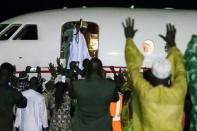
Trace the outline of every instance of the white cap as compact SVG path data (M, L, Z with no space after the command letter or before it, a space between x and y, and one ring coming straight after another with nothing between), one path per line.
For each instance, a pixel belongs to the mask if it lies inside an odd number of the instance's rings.
M170 76L171 72L171 65L168 59L164 58L158 58L154 60L152 66L152 73L156 78L160 79L164 79Z

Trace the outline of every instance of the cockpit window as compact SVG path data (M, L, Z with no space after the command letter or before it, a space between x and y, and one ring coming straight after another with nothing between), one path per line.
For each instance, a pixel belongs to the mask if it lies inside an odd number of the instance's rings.
M0 24L0 32L8 26L10 24Z
M0 40L8 40L15 32L21 25L22 24L15 24L11 25L6 31L5 29L5 33L4 31L0 36Z
M37 25L25 25L13 39L14 40L37 40L38 38L38 36Z

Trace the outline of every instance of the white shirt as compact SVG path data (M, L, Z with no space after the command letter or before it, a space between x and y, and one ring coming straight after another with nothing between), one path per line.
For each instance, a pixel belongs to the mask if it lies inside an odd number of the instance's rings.
M21 131L42 131L42 127L44 128L48 127L47 114L47 113L44 96L43 96L39 93L31 89L30 89L23 92L22 93L27 99L27 104L26 108L17 108L16 117L15 123L14 126L19 128L20 130Z
M91 58L89 54L86 41L83 34L79 31L77 35L76 32L77 32L76 29L74 29L73 34L73 39L70 46L70 54L67 67L69 70L70 68L69 66L70 62L74 61L78 61L79 63L79 68L82 69L83 69L82 63L83 65L83 60L87 58L88 59L90 59Z

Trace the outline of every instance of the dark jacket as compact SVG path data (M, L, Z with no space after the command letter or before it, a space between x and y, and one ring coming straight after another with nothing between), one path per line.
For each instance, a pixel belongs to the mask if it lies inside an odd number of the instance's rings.
M13 123L13 106L16 105L16 107L21 108L22 108L26 107L27 103L27 99L19 92L15 89L6 87L7 88L3 87L0 87L0 131L12 131Z
M111 101L116 101L119 99L117 91L115 87L115 83L111 81L104 79L99 78L95 76L94 76L90 78L89 79L76 81L73 83L74 91L77 101L77 105L75 114L73 120L72 127L72 131L112 131L112 120L109 111L109 105Z

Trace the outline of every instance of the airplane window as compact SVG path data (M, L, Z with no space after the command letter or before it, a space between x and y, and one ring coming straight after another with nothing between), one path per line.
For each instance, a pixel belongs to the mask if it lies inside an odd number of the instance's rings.
M38 36L37 25L25 25L13 39L14 40L38 40Z
M145 40L145 42L144 40L142 45L143 47L143 51L145 55L149 55L153 53L154 49L154 46L153 41L149 40Z
M0 24L0 32L8 26L10 24Z
M21 25L22 24L14 24L11 26L4 32L0 35L0 40L8 40L15 32Z

